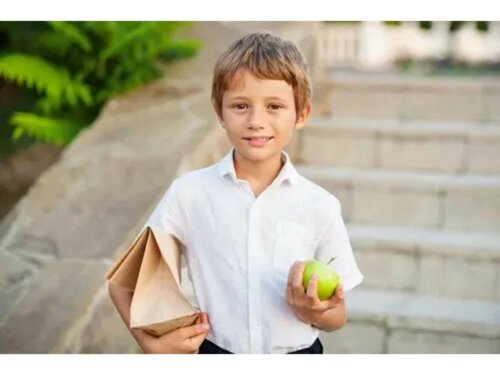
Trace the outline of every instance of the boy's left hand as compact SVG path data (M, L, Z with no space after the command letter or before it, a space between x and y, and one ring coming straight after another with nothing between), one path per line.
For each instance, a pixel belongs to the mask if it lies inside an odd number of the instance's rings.
M327 300L319 300L317 293L317 275L312 276L306 291L303 286L303 274L305 267L305 262L298 261L293 264L289 272L286 290L286 300L289 306L298 318L308 323L312 324L320 319L321 315L328 310L342 306L345 304L343 286L339 283L333 296Z

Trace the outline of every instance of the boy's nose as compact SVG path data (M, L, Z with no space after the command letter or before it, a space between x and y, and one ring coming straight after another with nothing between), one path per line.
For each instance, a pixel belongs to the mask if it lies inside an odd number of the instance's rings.
M257 123L251 122L248 124L248 129L263 129L264 127L261 123Z
M265 114L258 110L253 110L250 115L248 126L250 128L261 128L264 126L262 126L265 120Z

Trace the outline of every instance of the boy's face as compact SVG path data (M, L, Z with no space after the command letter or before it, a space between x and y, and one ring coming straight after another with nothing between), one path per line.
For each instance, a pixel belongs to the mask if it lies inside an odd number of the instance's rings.
M232 84L223 94L220 123L226 131L229 139L239 156L257 163L281 157L281 152L291 141L294 130L302 128L310 110L308 107L297 117L293 89L285 80L260 79L247 72L236 74Z

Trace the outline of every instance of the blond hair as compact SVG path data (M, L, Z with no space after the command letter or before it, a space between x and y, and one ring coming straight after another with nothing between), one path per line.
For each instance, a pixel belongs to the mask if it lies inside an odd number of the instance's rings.
M297 47L291 41L286 41L268 32L254 32L246 35L232 43L227 50L220 55L215 65L212 86L212 101L217 112L221 116L223 95L233 81L237 73L248 72L261 79L272 79L283 80L292 86L297 114L311 104L311 87L307 70L307 63L304 57Z

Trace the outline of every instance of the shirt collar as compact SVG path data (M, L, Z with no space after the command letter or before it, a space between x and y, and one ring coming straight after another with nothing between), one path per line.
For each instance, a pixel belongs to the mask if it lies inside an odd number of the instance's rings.
M275 179L272 184L280 184L284 181L289 181L289 183L294 184L297 180L297 176L298 174L290 159L289 155L285 151L281 150L281 160L284 161L284 164L280 171L278 175ZM231 149L221 160L218 164L218 170L221 177L230 176L235 183L238 179L235 171L233 159L234 147L231 147Z

